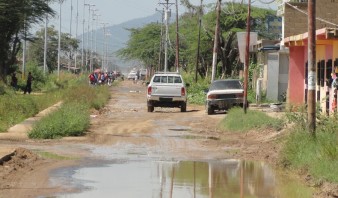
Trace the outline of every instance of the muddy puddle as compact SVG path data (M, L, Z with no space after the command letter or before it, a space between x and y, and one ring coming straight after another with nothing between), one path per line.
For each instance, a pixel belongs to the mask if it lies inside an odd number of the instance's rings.
M53 174L52 179L53 183L60 183L76 190L76 193L60 194L54 196L64 198L110 197L125 198L205 198L233 197L246 198L252 197L263 198L301 198L311 197L311 190L284 175L280 172L263 163L238 160L225 159L211 160L201 160L197 161L186 159L167 159L157 156L151 156L144 153L132 152L121 154L121 151L108 154L106 149L93 152L100 152L111 157L98 165L92 164L84 167L70 168L58 170Z

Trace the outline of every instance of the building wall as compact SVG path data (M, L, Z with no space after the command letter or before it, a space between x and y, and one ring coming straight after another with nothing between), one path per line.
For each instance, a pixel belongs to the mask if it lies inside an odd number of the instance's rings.
M277 53L269 53L268 56L268 63L267 74L268 78L267 85L267 90L266 95L267 99L274 101L278 101L279 97L278 85L279 73L279 54Z
M323 42L319 41L320 44L317 43L316 50L316 101L321 107L323 114L325 111L328 115L332 110L333 94L333 90L329 82L332 79L330 74L334 71L334 66L338 67L338 63L333 63L338 57L338 41L331 40L323 44ZM297 105L306 104L307 89L306 78L307 80L306 71L306 66L308 52L307 49L307 45L303 46L289 46L290 53L289 84L288 101L290 104Z
M304 80L305 76L305 47L303 46L297 46L295 47L290 47L289 74L288 93L289 91L288 98L288 102L291 104L295 105L299 105L304 104L305 98L305 84Z
M285 3L284 12L284 28L285 26L284 38L289 37L295 35L301 34L308 31L308 24L307 15L293 8L289 5ZM316 17L319 18L324 19L335 24L338 24L338 16L337 12L338 8L338 0L320 0L316 2ZM320 29L326 27L336 27L330 24L317 20L316 20L316 29ZM307 2L302 3L289 3L295 6L299 9L307 13Z
M279 53L279 77L278 81L279 93L279 101L284 101L286 96L286 94L288 87L289 68L289 53Z

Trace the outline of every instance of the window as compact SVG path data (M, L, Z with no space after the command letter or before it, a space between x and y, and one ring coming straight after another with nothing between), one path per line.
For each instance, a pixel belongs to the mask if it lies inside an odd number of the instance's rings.
M167 76L162 76L161 79L161 83L167 83Z
M160 81L160 76L155 76L153 82L159 83Z
M180 77L176 76L174 82L175 83L182 83L182 79Z
M173 83L174 81L174 77L172 76L168 76L168 83Z

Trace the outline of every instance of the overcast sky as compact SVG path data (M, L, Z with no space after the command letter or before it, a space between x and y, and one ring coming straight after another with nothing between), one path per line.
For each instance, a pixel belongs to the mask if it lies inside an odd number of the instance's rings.
M164 4L165 0L65 0L61 7L62 9L61 17L62 21L62 32L70 32L71 18L72 18L72 33L75 34L77 7L79 15L78 25L79 31L82 30L83 12L84 11L86 24L88 20L88 8L86 5L85 11L84 8L84 2L87 4L94 4L95 6L91 8L99 10L96 12L99 16L99 23L108 23L109 26L119 24L127 21L133 19L145 17L152 15L156 12L155 8L160 9L164 7L158 4L163 2ZM275 9L276 7L275 3L268 3L272 0L253 0L251 5ZM58 30L59 24L59 4L51 4L52 8L56 10L57 14L54 19L50 19L49 25L54 25ZM203 4L216 3L218 0L203 0ZM201 0L190 0L191 3L195 5L200 5ZM183 13L185 10L183 6L179 6L179 13ZM73 5L73 18L71 15L71 2ZM176 10L174 5L170 8L174 11ZM168 0L172 3L175 3L175 0ZM224 2L225 0L221 1Z

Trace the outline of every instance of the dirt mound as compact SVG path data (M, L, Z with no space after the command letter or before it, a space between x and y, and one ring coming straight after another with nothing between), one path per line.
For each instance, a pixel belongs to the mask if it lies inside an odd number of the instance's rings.
M24 148L17 148L11 153L5 156L0 159L0 185L2 187L9 187L8 185L1 181L11 178L13 174L17 174L19 172L28 170L32 170L36 162L40 160L40 159L37 154L36 154L31 151Z
M321 191L317 193L315 193L314 198L337 198L338 196L338 184L328 183L329 182L324 182L320 187Z

